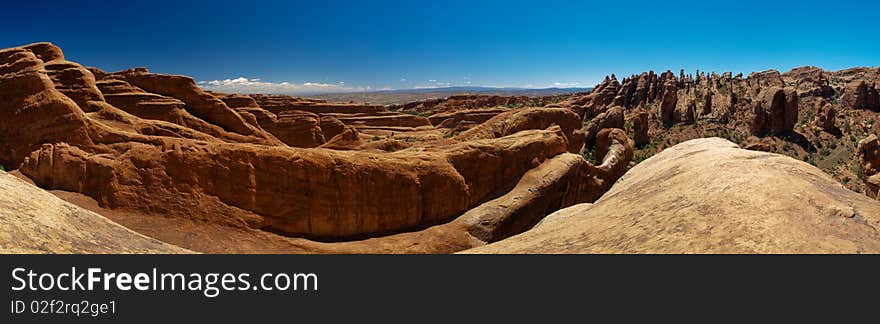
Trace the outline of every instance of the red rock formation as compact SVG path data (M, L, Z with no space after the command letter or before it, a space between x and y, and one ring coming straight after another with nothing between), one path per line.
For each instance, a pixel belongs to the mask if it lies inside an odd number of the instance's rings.
M479 124L489 120L493 117L508 110L509 109L475 109L473 110L464 110L440 113L429 116L428 118L432 125L437 126L441 125L446 128L452 128L463 122L473 124Z
M685 109L682 115L683 115L682 122L685 124L691 124L695 123L696 119L696 103L693 99L689 99L686 104Z
M387 110L384 106L359 104L343 104L327 103L325 100L297 98L284 95L266 95L252 94L251 96L260 107L276 114L284 111L295 110L304 111L319 114L337 113L344 114L370 113L387 112Z
M591 204L581 204L561 210L548 216L531 230L513 237L468 251L472 253L741 253L880 253L880 237L872 224L880 223L880 204L841 188L840 184L819 169L801 161L775 154L743 150L733 143L717 138L689 140L667 149L633 168L601 199Z
M324 143L326 138L320 125L320 118L317 114L301 111L286 111L279 114L275 114L258 107L256 108L236 108L239 113L246 113L254 117L257 125L262 129L267 131L289 146L309 148L318 146Z
M66 61L62 57L51 61L45 62L44 67L47 73L55 84L55 88L62 93L73 100L86 112L95 111L90 105L90 101L104 101L104 97L97 87L94 75L88 70L77 63Z
M856 109L880 109L880 95L875 87L873 83L868 83L863 80L854 80L847 85L841 97L841 101L846 107Z
M124 81L113 79L99 80L96 85L103 95L107 103L135 116L146 119L165 121L212 136L218 139L234 142L248 141L248 138L239 134L227 132L220 127L198 118L190 114L185 109L185 103L175 98L147 92Z
M409 153L405 150L391 154L377 154L323 150L300 150L278 147L255 147L247 145L216 143L197 145L173 145L163 149L148 145L131 145L121 154L93 155L66 144L46 145L26 159L20 170L42 187L85 193L110 208L142 208L148 205L151 212L210 221L229 225L259 227L291 235L330 239L399 231L426 223L445 221L489 198L500 187L504 187L541 161L567 150L567 141L560 128L554 130L526 131L510 136Z
M832 132L837 129L835 120L836 118L836 111L832 105L826 102L822 102L815 119L814 124L822 129L827 132Z
M324 148L338 150L352 150L362 146L365 142L361 138L355 127L349 126L345 126L344 131L343 131L330 139L324 144L319 147Z
M603 192L610 188L614 181L625 173L629 163L632 159L634 154L632 141L628 138L622 129L614 128L607 128L600 131L597 137L596 154L596 160L601 162L597 167L598 171L596 173L602 175L598 177L604 181L598 185L605 190L593 190L591 194L595 195L595 199L599 198L598 192Z
M663 86L663 93L661 102L659 108L659 114L661 122L668 127L675 123L674 114L677 101L677 83L673 76L665 80Z
M830 99L835 96L836 92L830 84L825 71L817 67L807 66L792 69L792 70L781 75L787 84L794 84L799 93L809 96L818 96L826 99Z
M320 127L323 133L325 138L332 138L340 134L346 130L346 125L334 117L330 116L320 116Z
M866 193L869 197L880 200L880 195L877 194L880 192L880 139L874 134L872 134L858 142L857 154L862 172L862 180L866 186Z
M475 110L499 107L510 108L515 108L531 106L543 106L556 101L556 97L552 96L538 97L533 98L525 96L507 96L467 94L469 95L454 95L447 98L431 99L390 106L390 110L399 110L428 112L432 114L451 113L463 110Z
M498 115L478 126L466 131L453 138L458 142L482 139L498 138L514 134L521 131L531 129L545 129L553 125L558 125L567 139L568 151L574 153L579 152L584 145L584 135L580 118L570 110L562 108L527 108L523 109L513 110Z
M300 111L286 111L277 115L277 118L271 122L265 121L259 125L267 125L266 129L290 146L307 148L319 146L325 142L325 137L320 126L320 119L317 114Z
M95 145L89 133L89 125L84 113L75 102L55 89L54 83L45 70L41 57L49 60L63 58L59 49L46 43L42 43L22 47L0 50L0 111L4 116L0 120L0 164L12 168L20 164L26 156L46 142L66 142L87 147Z
M391 112L379 112L375 113L364 113L352 114L330 113L322 114L322 116L330 116L334 117L338 120L347 125L378 126L418 127L425 126L432 126L430 121L424 117L401 113Z
M239 94L231 94L211 93L220 99L229 107L234 109L243 108L261 108L254 99L253 97L245 95Z
M502 197L518 184L529 171L566 152L580 152L584 140L581 117L568 108L531 108L503 111L460 135L445 140L428 118L388 111L382 106L339 104L282 96L220 94L201 91L189 77L153 74L142 68L108 74L64 60L61 50L49 44L39 44L0 51L0 164L17 170L43 188L80 193L95 200L100 208L117 209L245 230L260 229L286 235L333 240L340 240L408 231L449 221L486 202ZM550 181L551 192L529 198L528 224L550 212L537 207L557 208L561 202L594 199L623 171L606 167L632 158L631 145L628 153L612 148L603 167L596 167L566 155L571 169L562 174L581 176ZM480 123L486 112L455 114L450 119ZM599 141L611 148L624 144L609 132L599 132ZM364 144L375 132L406 132L405 140L391 134ZM409 135L421 132L426 140Z
M775 134L783 134L787 132L791 132L797 120L798 112L798 95L792 90L785 90L775 87L771 87L761 92L753 107L754 117L752 127L753 134L760 135L769 131Z
M703 96L702 108L699 115L702 116L710 115L713 112L712 105L713 92L707 90L705 94ZM694 108L695 108L696 111L696 105ZM728 83L730 82L725 82Z
M610 79L606 78L604 82L591 93L591 95L595 94L590 102L593 107L600 107L605 106L611 104L616 96L620 86L616 76L612 75Z
M780 73L775 70L768 70L760 72L756 72L749 74L748 78L751 88L755 89L759 91L767 88L776 87L781 88L785 86L785 84Z
M199 118L221 127L225 130L243 135L254 137L254 142L273 144L277 143L273 137L262 130L249 124L239 115L234 110L229 108L223 101L199 88L191 78L184 76L165 75L150 73L144 68L138 68L109 74L104 78L123 80L146 91L176 98L186 103L185 109L193 115Z
M632 119L633 139L636 147L641 147L649 143L650 141L648 134L649 127L648 122L648 115L647 111L639 110Z
M785 103L783 121L782 119L783 124L784 132L789 132L793 130L798 121L799 111L799 96L796 90L789 88L784 89L785 99Z
M605 112L601 113L594 118L584 127L585 137L585 146L591 148L596 145L596 141L601 130L608 128L624 128L625 119L623 109L620 107L611 107Z

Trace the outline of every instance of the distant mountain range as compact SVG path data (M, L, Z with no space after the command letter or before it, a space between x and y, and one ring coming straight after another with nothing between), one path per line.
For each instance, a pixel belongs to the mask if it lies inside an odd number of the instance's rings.
M527 96L532 97L564 94L589 91L593 88L543 88L539 89L527 88L506 87L502 88L492 87L469 86L467 87L458 86L457 87L429 88L389 90L365 92L340 93L309 95L308 97L328 100L331 102L363 102L377 104L398 104L415 101L438 98L445 98L453 95L470 94L509 96Z

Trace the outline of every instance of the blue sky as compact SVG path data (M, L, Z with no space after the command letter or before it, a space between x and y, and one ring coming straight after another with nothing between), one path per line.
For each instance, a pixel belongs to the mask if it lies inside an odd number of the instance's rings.
M880 65L880 20L876 19L880 4L876 1L557 1L553 0L535 1L329 1L236 1L184 2L132 1L39 1L35 3L14 2L6 4L0 24L0 48L48 40L62 47L68 59L110 71L143 65L155 72L190 75L197 80L221 86L268 89L277 92L366 90L465 85L532 87L565 86L592 86L607 74L627 75L653 69L749 72L772 68L784 71L796 66L815 65L827 69Z

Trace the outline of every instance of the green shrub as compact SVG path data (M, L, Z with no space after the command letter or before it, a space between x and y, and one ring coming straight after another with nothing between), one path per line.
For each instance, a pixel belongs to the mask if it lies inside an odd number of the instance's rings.
M425 111L411 110L402 110L399 112L403 113L421 117L427 117L431 115L430 112Z
M582 155L582 156L585 160L591 164L596 165L597 161L596 162L596 157L593 153L592 151L586 150L585 150Z
M806 155L805 162L806 162L814 166L816 166L816 162L814 158L813 157L808 155L807 157Z
M4 165L0 165L0 171L6 171L4 167L2 166Z
M652 155L648 150L636 150L634 155L633 162L636 164L640 163L648 158Z
M857 163L855 163L850 169L852 172L856 174L856 175L859 179L863 178L863 171L861 165Z
M815 118L815 115L816 111L812 109L805 109L802 114L800 120L803 122L808 124L810 122Z

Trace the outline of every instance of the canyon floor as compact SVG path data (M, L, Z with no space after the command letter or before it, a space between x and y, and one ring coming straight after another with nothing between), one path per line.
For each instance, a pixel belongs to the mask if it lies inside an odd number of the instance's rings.
M232 94L203 91L191 77L153 73L142 67L112 72L66 60L62 49L48 42L0 50L0 166L0 251L8 253L800 253L880 253L880 143L877 116L880 109L880 67L864 67L833 72L806 66L782 73L772 70L748 74L647 72L620 79L612 74L590 91L542 96L460 95L387 105L347 103L269 94Z

